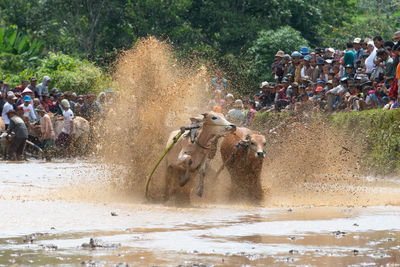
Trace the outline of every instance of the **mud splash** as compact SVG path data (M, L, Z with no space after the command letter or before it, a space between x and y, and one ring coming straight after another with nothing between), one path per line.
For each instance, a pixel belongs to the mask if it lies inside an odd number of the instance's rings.
M360 141L349 138L330 126L322 119L317 118L310 122L293 122L286 126L285 130L273 136L269 133L271 142L269 151L263 167L262 177L267 195L265 204L269 206L362 206L385 205L400 205L399 197L400 191L399 181L375 177L371 178L362 168L360 162L362 150Z
M186 124L189 116L196 116L202 112L208 100L207 85L210 81L206 69L201 67L197 62L191 62L189 66L179 62L168 44L157 40L151 37L137 42L134 48L121 55L116 64L114 79L118 87L117 95L109 113L106 118L101 143L102 149L101 153L109 164L116 164L123 165L127 172L125 179L126 185L137 194L143 194L143 184L146 176L157 158L165 148L168 134ZM123 175L119 170L116 176Z

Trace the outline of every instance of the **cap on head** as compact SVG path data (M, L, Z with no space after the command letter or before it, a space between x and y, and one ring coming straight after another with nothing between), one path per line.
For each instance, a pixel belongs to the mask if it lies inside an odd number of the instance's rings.
M353 43L358 44L362 43L361 42L361 38L355 38L353 41Z
M43 106L42 105L38 105L35 110L38 112L46 112Z
M24 98L24 102L30 102L31 101L31 97L29 95L25 95Z
M266 81L265 81L261 83L259 87L261 88L266 87L270 86L268 85L270 84Z
M326 50L332 53L336 52L335 51L335 49L333 48L329 48Z
M301 55L298 51L294 51L291 55L291 57L300 57Z
M61 102L61 105L66 108L70 108L70 104L68 100L67 99L63 99Z
M308 55L309 54L309 50L308 47L302 46L304 47L301 47L300 53L304 55Z
M25 88L22 93L23 94L28 94L33 93L32 90L28 89L30 88Z
M393 39L397 41L398 40L400 40L400 31L398 31L394 33Z
M317 61L317 65L324 65L325 64L325 60L322 58L318 58Z
M284 57L285 54L284 53L282 50L280 50L276 53L275 57Z

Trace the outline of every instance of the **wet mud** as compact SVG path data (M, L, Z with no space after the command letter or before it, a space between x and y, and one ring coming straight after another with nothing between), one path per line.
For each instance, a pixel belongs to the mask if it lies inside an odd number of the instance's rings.
M2 218L0 225L0 265L18 264L39 265L51 264L90 265L104 266L128 264L134 266L288 266L302 265L323 266L363 265L376 266L388 264L400 264L400 207L387 205L350 207L342 206L298 206L281 204L259 207L240 205L229 205L203 201L186 208L149 204L144 203L106 182L107 171L90 161L79 161L44 163L34 161L24 164L0 163L0 173L13 173L14 176L0 176L0 207ZM393 189L394 181L389 185L370 180L370 187L388 192ZM88 191L88 185L98 185Z

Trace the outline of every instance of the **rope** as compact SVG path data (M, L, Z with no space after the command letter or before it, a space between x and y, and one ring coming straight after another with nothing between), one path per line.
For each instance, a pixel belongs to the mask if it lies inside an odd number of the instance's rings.
M176 144L180 137L182 136L186 129L185 127L182 127L179 133L173 138L173 142L170 144L168 146L160 156L156 162L148 176L146 178L145 193L145 197L148 198L148 188L152 177L159 164L160 164L162 160L166 155L172 148L174 144Z
M147 176L146 178L145 191L145 196L147 200L148 198L148 190L151 179L155 171L163 159L166 155L172 148L177 142L180 138L185 132L186 130L190 130L196 128L201 128L199 127L201 126L198 125L191 127L182 127L180 128L180 132L173 138L173 142L170 144L168 146L163 152L157 160L150 172ZM227 126L232 126L230 125L211 123L205 123L202 125L218 126L222 126L226 127ZM205 149L209 149L208 148L201 146L197 141L196 144Z

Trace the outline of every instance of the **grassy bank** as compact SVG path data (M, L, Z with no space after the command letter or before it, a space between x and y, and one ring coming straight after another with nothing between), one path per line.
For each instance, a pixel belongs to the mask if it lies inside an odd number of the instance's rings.
M362 168L366 173L375 174L396 174L400 173L400 110L393 110L387 111L377 109L358 112L340 113L328 116L321 116L321 114L313 114L308 117L304 117L300 118L292 115L288 112L274 113L258 113L254 122L252 128L266 134L270 138L275 139L285 131L287 127L295 122L310 125L314 123L320 124L321 123L325 124L328 131L337 135L342 139L353 142L355 146L359 147L361 151L361 160ZM277 135L270 134L270 130L274 131Z
M373 173L385 174L396 173L400 173L400 110L394 110L386 111L378 109L359 112L339 113L331 116L330 121L333 125L344 132L348 138L357 141L361 145L363 153L362 156L362 162L366 169Z

